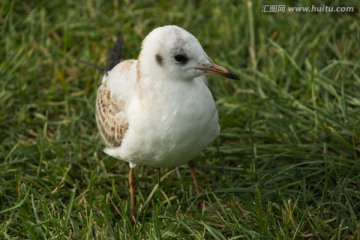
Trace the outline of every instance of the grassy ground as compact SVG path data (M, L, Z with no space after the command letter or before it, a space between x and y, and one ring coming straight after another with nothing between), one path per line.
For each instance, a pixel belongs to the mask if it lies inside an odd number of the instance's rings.
M323 3L317 5L340 6L354 6L355 13L263 13L261 2L211 0L197 3L186 1L138 3L111 1L6 1L0 3L1 40L0 45L0 239L251 239L255 238L286 239L359 239L360 223L360 55L359 46L360 38L359 3L354 1ZM126 42L123 59L137 58L141 41L152 28L168 24L176 24L185 28L197 36L209 56L218 63L229 67L242 77L240 82L210 77L210 86L217 101L222 132L218 140L197 158L199 180L204 191L200 199L209 202L205 210L198 209L190 174L186 165L173 169L136 168L140 208L138 225L133 228L128 219L129 203L128 199L127 164L106 156L94 121L94 100L101 73L80 63L75 59L84 59L104 66L109 51L117 35L123 34ZM287 6L312 6L311 2L286 1Z

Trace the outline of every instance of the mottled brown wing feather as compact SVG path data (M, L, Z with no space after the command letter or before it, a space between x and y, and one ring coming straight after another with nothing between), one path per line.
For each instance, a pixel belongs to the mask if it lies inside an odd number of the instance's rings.
M106 82L105 82L99 87L96 102L96 119L98 128L101 136L108 148L109 147L119 147L125 134L127 130L129 125L125 117L121 113L124 107L124 102L115 102L111 97L111 92L107 89Z

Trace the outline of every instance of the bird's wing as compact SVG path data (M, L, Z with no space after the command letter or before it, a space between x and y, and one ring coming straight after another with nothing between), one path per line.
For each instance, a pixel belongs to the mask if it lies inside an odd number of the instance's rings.
M133 94L133 87L136 77L136 72L137 60L126 60L115 66L111 71L104 75L103 80L98 90L96 102L96 118L99 131L107 147L115 148L120 146L123 138L128 129L129 125L126 113L126 108L128 105Z
M106 80L99 88L96 103L96 119L100 134L105 143L109 147L119 147L126 132L128 128L128 123L124 113L123 115L124 107L124 103L120 101L115 101L112 95L111 90L109 90L107 86Z

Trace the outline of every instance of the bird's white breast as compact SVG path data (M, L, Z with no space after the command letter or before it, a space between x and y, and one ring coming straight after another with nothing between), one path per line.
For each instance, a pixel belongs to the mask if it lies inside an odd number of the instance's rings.
M169 167L179 165L188 162L196 156L218 136L219 132L218 116L215 103L210 91L204 82L204 78L198 78L191 81L185 82L169 81L165 83L156 84L150 89L137 89L137 96L132 98L126 113L129 123L129 128L120 147L113 151L109 151L108 154L126 161L133 165L140 164L163 167Z

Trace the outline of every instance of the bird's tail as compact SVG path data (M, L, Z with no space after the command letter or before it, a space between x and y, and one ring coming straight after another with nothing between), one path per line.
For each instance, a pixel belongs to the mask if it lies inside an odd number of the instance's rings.
M122 54L123 42L123 37L121 36L119 36L116 41L111 50L108 58L107 63L105 67L102 67L100 66L84 60L78 59L75 60L81 63L94 68L104 73L105 76L108 71L109 71L115 66L119 63Z
M105 74L113 68L119 63L122 54L123 44L123 38L121 34L117 39L111 50L108 58L107 63L104 69Z

